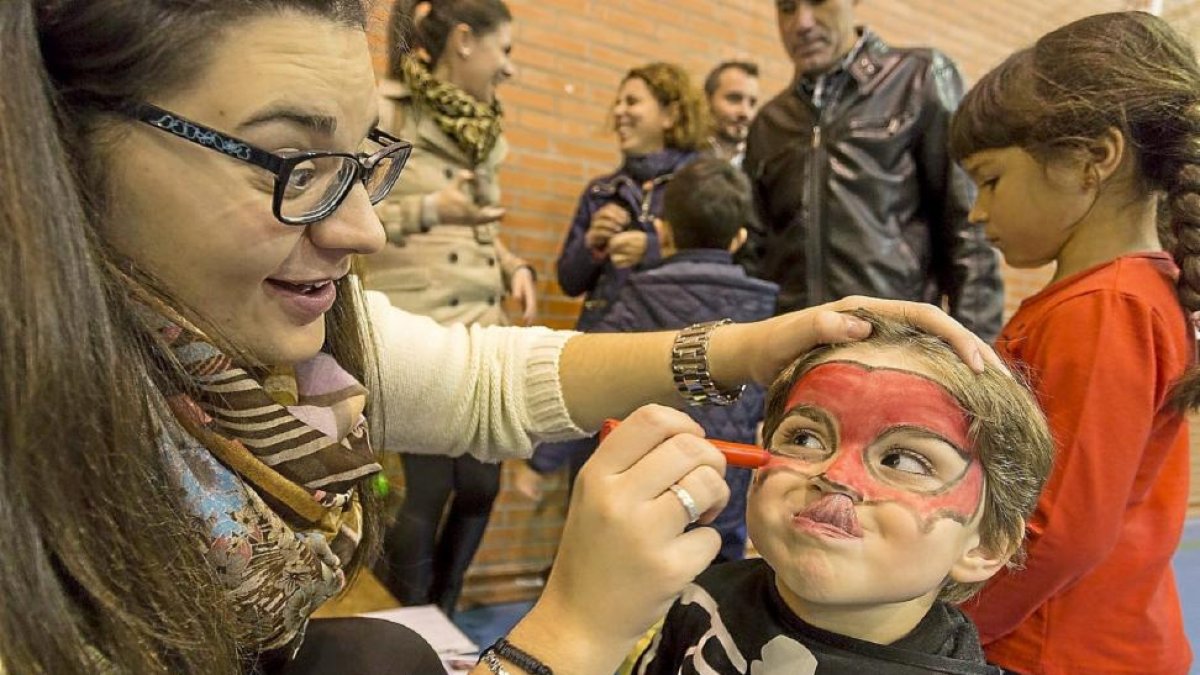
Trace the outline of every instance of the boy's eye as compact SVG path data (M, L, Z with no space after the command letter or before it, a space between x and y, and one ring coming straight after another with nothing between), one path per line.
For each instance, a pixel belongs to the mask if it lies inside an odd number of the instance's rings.
M809 430L800 430L791 436L791 443L803 448L815 450L825 450L825 445L821 439L813 432Z
M929 460L919 453L905 448L894 448L884 452L880 457L880 463L883 467L908 474L933 477L936 473L935 467Z
M820 430L806 425L810 423L786 423L774 433L768 448L771 452L783 456L813 462L824 461L831 453L831 447Z

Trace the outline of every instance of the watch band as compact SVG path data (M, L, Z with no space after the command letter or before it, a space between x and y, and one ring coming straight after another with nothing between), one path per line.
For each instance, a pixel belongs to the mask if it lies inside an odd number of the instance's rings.
M716 321L695 324L682 330L676 335L671 352L671 369L676 388L690 406L711 405L730 405L738 399L744 389L744 384L733 391L721 391L712 378L709 366L708 346L712 331L720 326L732 323L729 318Z

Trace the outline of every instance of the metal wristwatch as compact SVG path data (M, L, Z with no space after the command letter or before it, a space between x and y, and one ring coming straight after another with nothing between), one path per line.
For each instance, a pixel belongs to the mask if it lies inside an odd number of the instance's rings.
M717 327L731 323L730 318L721 320L695 324L680 331L675 337L671 352L671 368L676 387L680 394L691 406L710 405L730 405L736 401L744 389L743 385L732 391L721 391L712 378L709 366L708 347L712 331Z

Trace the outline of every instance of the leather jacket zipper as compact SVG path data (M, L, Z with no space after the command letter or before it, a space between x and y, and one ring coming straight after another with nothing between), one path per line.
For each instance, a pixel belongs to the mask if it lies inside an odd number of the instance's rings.
M813 128L808 171L808 178L804 203L806 227L806 249L807 307L823 303L825 295L824 264L822 253L822 243L824 239L824 224L821 220L818 199L821 177L820 167L823 166L821 130L821 121L819 117Z
M822 104L816 111L816 118L813 129L804 206L806 222L806 266L808 306L813 306L829 301L824 272L825 262L823 254L826 235L820 201L823 170L826 164L824 139L821 131L828 126L830 112L836 105L847 83L843 78L834 84L823 99Z

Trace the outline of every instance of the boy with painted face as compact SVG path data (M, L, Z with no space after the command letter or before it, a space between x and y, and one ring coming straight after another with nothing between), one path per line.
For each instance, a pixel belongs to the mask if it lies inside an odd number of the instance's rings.
M1020 556L1025 523L1051 467L1053 447L1044 419L1030 393L1020 382L994 369L977 376L961 365L944 343L911 327L863 314L875 327L871 337L855 345L834 345L801 358L775 382L768 396L764 433L772 459L754 478L747 515L750 536L763 558L713 567L685 590L636 668L635 673L736 673L805 675L812 673L1000 673L985 662L974 626L955 605L969 598L988 578Z

